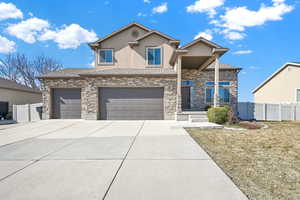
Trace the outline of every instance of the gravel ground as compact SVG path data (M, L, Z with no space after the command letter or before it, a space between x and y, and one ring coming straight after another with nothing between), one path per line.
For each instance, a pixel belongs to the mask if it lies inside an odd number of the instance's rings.
M199 143L201 147L205 149L216 162L251 200L300 200L300 122L274 122L265 124L269 126L269 129L249 130L209 130L187 129L191 136Z

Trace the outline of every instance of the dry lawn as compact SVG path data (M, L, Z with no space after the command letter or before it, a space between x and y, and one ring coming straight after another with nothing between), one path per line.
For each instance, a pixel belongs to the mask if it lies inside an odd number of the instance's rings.
M234 130L209 130L187 129L191 136L199 143L201 147L205 149L215 161L251 200L300 200L300 122L276 122L272 123L265 123L271 127L266 129L238 131Z

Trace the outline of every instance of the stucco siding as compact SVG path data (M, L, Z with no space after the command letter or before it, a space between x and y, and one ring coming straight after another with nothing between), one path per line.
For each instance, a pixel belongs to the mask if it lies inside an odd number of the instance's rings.
M296 89L299 88L300 90L300 67L289 66L286 68L274 77L268 82L264 85L258 90L254 93L254 101L257 103L295 103L296 101Z
M19 105L24 104L41 103L42 101L42 94L26 92L16 90L12 90L8 89L0 88L0 101L9 102L9 112L13 111L12 110L12 105L14 104Z
M146 47L161 47L162 49L163 60L162 61L162 67L170 67L169 61L173 52L175 47L169 44L167 39L161 37L155 34L152 34L145 38L141 40L138 45L131 47L129 46L128 42L136 40L138 38L133 37L132 34L133 31L139 31L139 37L145 34L146 31L138 27L132 27L106 40L101 43L99 48L108 49L113 49L114 53L114 65L101 65L98 61L99 57L98 50L95 51L96 56L96 67L108 67L110 66L115 67L119 67L146 68Z
M212 54L212 48L206 45L206 44L201 43L197 43L187 48L188 52L189 51L187 55L190 56L211 56Z

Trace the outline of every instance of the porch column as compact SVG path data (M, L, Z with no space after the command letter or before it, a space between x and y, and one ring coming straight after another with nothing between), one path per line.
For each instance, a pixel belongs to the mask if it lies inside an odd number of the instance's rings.
M220 68L219 63L219 55L216 55L215 64L215 75L214 79L215 77L214 86L214 107L218 107L219 105L219 66Z
M177 113L178 113L182 112L182 102L181 89L182 75L181 68L182 60L182 56L178 56L177 65Z

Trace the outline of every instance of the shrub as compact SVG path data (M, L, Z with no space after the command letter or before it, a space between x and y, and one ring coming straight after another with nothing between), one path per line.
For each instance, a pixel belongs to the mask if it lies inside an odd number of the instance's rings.
M223 107L210 108L208 111L208 118L209 122L211 122L219 124L223 124L227 122L228 120L228 113L230 110L231 109L227 106L223 106Z

